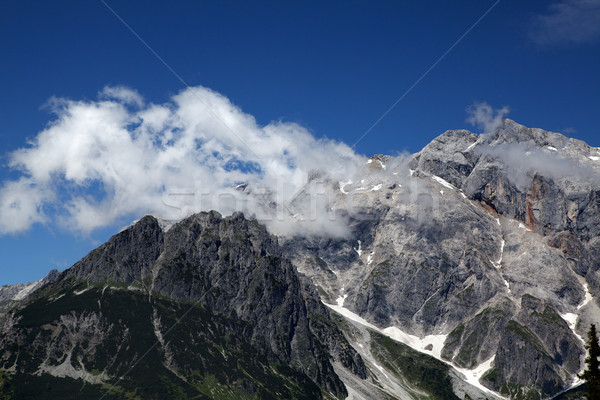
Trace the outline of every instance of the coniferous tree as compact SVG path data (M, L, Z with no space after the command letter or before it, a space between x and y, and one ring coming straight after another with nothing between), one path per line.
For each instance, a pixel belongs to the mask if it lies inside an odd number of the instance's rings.
M588 343L584 346L588 351L588 356L585 360L587 367L580 376L580 378L585 380L588 386L587 395L587 400L600 400L600 362L598 358L600 357L600 346L595 325L591 324L588 334Z

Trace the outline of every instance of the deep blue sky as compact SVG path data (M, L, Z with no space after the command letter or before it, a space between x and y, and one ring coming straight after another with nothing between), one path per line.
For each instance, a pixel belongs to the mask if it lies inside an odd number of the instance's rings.
M496 1L357 2L353 1L299 2L193 1L187 2L129 1L106 1L189 86L202 85L222 93L263 125L275 120L294 121L308 128L315 136L332 138L352 145ZM475 102L486 102L495 107L510 106L508 117L524 125L562 132L600 147L600 42L597 13L588 21L573 27L571 10L576 10L581 1L556 2L554 8L544 1L504 1L500 2L355 148L361 154L415 152L446 130L461 128L478 130L466 123L466 108ZM43 106L53 96L75 99L95 99L105 85L124 85L135 89L150 102L162 103L186 87L99 1L0 1L0 145L2 182L17 174L6 167L7 154L26 145L53 118ZM79 237L52 225L36 225L27 232L0 236L0 285L39 279L52 267L67 268L117 230L117 226L94 231L90 237Z

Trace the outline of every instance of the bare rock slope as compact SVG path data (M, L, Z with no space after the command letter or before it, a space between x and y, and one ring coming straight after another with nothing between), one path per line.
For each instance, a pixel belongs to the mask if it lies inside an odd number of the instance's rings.
M340 304L380 328L395 329L422 339L415 347L460 368L473 369L489 366L478 379L481 385L508 397L526 394L543 399L577 383L576 375L583 367L584 352L582 338L590 323L600 321L597 299L600 291L600 150L560 134L525 127L507 119L492 133L479 135L463 130L449 131L434 140L420 152L409 157L373 156L358 177L341 182L324 179L320 183L330 189L332 211L348 219L352 234L339 239L281 238L282 243L299 270L312 277L319 286L325 302ZM435 337L444 343L438 354L426 339Z

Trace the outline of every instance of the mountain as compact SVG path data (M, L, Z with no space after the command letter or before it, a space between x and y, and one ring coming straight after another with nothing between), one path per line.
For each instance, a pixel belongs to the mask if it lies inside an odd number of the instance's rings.
M246 394L264 398L291 397L316 398L329 394L344 396L347 390L333 370L332 362L339 363L360 377L365 377L365 368L360 358L327 316L327 311L310 284L301 280L289 262L283 258L276 241L262 226L237 214L225 219L214 212L194 215L164 232L155 218L147 217L112 238L54 280L29 296L23 305L5 315L2 323L1 362L4 370L15 374L15 381L55 386L52 378L71 378L69 385L79 386L78 380L105 385L94 389L79 389L109 394L105 397L138 396L146 399L167 396L201 398L220 392L233 396ZM13 386L20 395L23 387Z
M457 367L472 370L485 367L478 377L480 385L506 396L518 396L521 392L535 397L548 397L578 383L576 375L581 369L584 353L582 336L591 323L600 321L598 305L600 257L600 150L559 134L525 127L505 119L494 133L479 135L463 130L449 131L434 140L420 152L405 159L375 156L370 159L362 175L354 180L323 183L338 189L332 210L348 215L351 235L337 240L313 238L287 241L284 246L298 268L320 284L325 301L338 304L398 339L416 337L415 347Z
M349 177L332 176L326 171L310 172L306 185L285 208L299 225L316 222L339 234L304 234L297 228L274 236L258 221L238 213L226 218L215 212L195 214L179 222L170 224L149 215L129 226L67 270L30 285L1 288L0 341L0 398L251 398L450 399L549 398L578 385L577 373L583 369L583 336L591 323L600 321L600 251L600 150L576 140L506 120L493 132L479 135L463 130L447 131L413 156L374 156ZM260 193L271 208L276 202L245 184L239 187L247 197Z
M32 292L48 283L56 278L59 274L58 270L54 269L45 277L36 281L25 284L6 285L0 287L0 312L10 309L12 305L28 296Z

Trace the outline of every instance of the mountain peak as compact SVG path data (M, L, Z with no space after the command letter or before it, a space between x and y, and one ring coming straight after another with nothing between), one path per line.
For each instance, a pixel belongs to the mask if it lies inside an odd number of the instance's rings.
M582 366L584 351L582 337L588 324L599 321L600 209L600 152L586 144L555 133L526 127L507 119L492 133L478 135L466 130L448 130L411 157L376 155L362 161L345 181L335 180L325 171L311 171L306 185L286 206L294 218L277 222L312 224L310 233L272 235L260 222L236 213L226 217L215 211L197 213L165 228L165 222L148 215L118 234L50 282L19 302L4 316L3 335L10 343L0 341L0 367L11 368L9 360L24 360L13 345L26 335L51 326L57 336L64 321L80 326L133 328L104 318L114 312L107 304L124 295L143 309L139 323L154 332L166 361L155 365L183 376L191 376L180 356L192 348L169 343L164 323L176 317L163 311L197 302L222 331L237 332L231 339L245 344L257 360L289 366L307 382L331 393L345 396L347 387L369 398L381 398L381 394L411 399L413 377L401 365L424 356L429 367L441 368L445 388L466 398L494 398L499 391L515 399L523 393L540 398L552 396L572 384ZM62 357L32 369L56 374L67 369L52 369L70 356L47 343L36 349L36 341L23 351L34 354L47 347ZM87 365L98 365L83 356L67 370L95 382ZM234 381L249 393L256 393L258 381ZM338 235L322 235L325 222L343 228ZM44 307L67 312L42 318ZM328 194L323 204L312 203L315 194ZM101 374L114 377L116 373L107 366ZM198 342L198 337L185 332L185 339ZM250 188L242 187L244 195L255 196ZM61 343L61 349L83 343ZM338 314L330 315L322 301ZM264 196L273 208L273 196Z

